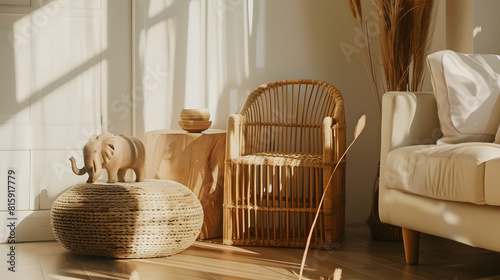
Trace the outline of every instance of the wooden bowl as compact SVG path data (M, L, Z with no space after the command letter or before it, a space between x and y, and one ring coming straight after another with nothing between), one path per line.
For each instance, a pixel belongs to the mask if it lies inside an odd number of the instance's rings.
M182 109L180 117L182 121L208 121L210 117L210 113L208 109Z
M179 124L182 129L189 132L194 133L199 133L207 129L211 126L212 122L210 121L198 121L182 120L184 121L179 121Z

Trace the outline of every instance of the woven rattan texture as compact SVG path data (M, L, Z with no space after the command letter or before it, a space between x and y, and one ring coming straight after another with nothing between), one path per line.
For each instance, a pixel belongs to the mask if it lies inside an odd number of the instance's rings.
M345 122L343 98L339 91L328 83L316 80L284 80L261 85L250 93L239 112L228 117L224 197L224 243L230 245L245 245L291 247L304 247L316 211L322 194L326 192L325 200L312 236L311 247L330 249L338 245L344 237L345 209L345 162L341 162L327 190L326 186L332 174L332 169L339 160L345 149Z
M181 184L171 181L155 180L148 180L137 183L96 183L92 184L84 183L76 185L60 195L53 205L51 215L52 227L56 240L71 252L84 255L91 255L120 258L144 258L163 257L173 255L184 250L193 244L200 232L203 221L203 212L201 204L195 195L186 187Z
M285 153L259 153L240 157L234 159L233 162L237 164L258 165L280 166L303 167L322 167L323 162L322 155L314 154Z

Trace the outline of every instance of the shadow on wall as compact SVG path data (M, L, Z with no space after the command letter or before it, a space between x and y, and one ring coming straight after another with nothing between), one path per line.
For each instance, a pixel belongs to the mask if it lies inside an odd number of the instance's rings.
M18 89L16 85L16 66L15 61L16 55L13 42L10 40L0 40L0 49L2 50L2 54L0 57L0 84L2 84L2 101L0 105L1 114L0 119L0 123L7 123L11 117L20 112L28 106L29 100L19 101L17 95ZM2 21L6 21L11 22L12 25L10 30L4 29L0 29L1 37L12 35L14 31L14 25L19 16L9 15L3 17Z
M44 2L44 4L25 14L18 15L10 14L2 16L1 24L3 28L0 33L4 39L0 44L2 51L0 58L1 63L0 74L0 81L3 86L0 122L4 124L13 123L34 123L30 111L37 106L44 108L44 101L51 97L56 91L98 64L107 57L107 51L92 56L88 51L76 56L85 60L69 69L57 77L52 77L55 71L47 71L41 69L43 63L39 58L37 63L33 63L36 52L31 49L31 43L38 42L38 50L51 44L65 44L69 38L60 37L47 39L53 30L53 24L60 14L58 13L62 7L58 0ZM29 16L37 16L42 19L38 22L31 20ZM89 108L84 108L89 117L94 116ZM29 74L32 69L39 76L33 77ZM82 37L94 38L86 32ZM59 65L57 60L51 62L55 65ZM58 59L64 59L63 53ZM42 123L48 120L36 120ZM47 115L41 112L42 118ZM79 96L73 96L76 100ZM66 123L60 119L59 122ZM10 26L7 30L5 26Z

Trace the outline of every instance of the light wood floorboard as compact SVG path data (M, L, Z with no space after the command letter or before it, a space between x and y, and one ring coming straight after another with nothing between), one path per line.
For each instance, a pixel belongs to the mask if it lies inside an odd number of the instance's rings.
M303 250L278 248L223 246L220 239L206 241L198 241L188 249L176 255L167 258L124 260L118 260L96 257L74 255L55 242L16 243L16 272L8 271L8 244L0 244L0 279L16 280L78 279L103 280L120 279L144 279L148 280L163 279L229 279L233 280L244 279L297 279L295 272L298 273ZM345 242L338 248L332 251L314 250L309 251L305 275L309 279L318 279L322 276L330 276L336 268L342 268L342 279L441 279L454 280L477 279L500 279L500 254L482 249L474 248L443 239L421 234L420 249L420 264L413 266L405 264L402 242L390 242L374 241L370 239L369 230L366 225L347 226Z

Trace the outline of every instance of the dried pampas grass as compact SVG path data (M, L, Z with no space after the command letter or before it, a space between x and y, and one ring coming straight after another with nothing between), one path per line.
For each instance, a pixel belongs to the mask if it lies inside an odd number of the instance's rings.
M384 70L384 74L388 90L405 91L417 91L421 90L421 84L425 67L425 58L430 42L430 26L432 19L432 15L434 0L375 0L380 17L380 42L382 63Z
M361 24L362 22L362 13L361 0L348 0L350 8L354 18L358 19L360 22Z
M366 28L363 28L368 45L364 50L365 67L369 73L370 81L377 97L377 106L380 113L380 99L382 94L387 91L421 91L425 67L425 60L428 50L432 33L431 27L434 16L434 0L369 0L374 4L379 23L379 36L375 39L379 39L380 54L379 58L383 70L381 74L377 69L378 61L373 58L372 46ZM347 0L353 15L363 25L361 0ZM378 84L381 79L385 83L382 85Z

